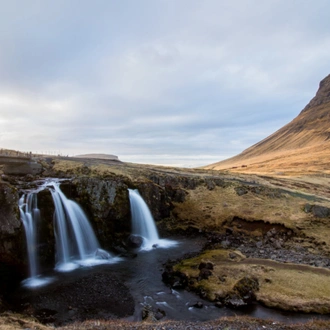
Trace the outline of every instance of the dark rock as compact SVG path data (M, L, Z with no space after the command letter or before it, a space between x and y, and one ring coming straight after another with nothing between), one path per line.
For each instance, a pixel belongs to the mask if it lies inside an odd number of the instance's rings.
M198 267L198 269L202 270L203 269L207 269L212 270L214 269L214 265L213 263L208 261L209 262L201 262Z
M214 305L216 306L214 307L220 308L224 307L223 303L219 301L217 301Z
M231 228L226 228L226 234L230 235L233 234L233 229Z
M164 318L166 315L165 311L158 309L155 313L154 315L156 320L160 320Z
M133 248L137 248L141 247L141 246L143 243L143 238L141 236L135 235L130 235L127 240L127 243L128 247Z
M1 182L0 185L0 263L2 262L16 265L18 264L22 266L23 263L26 259L24 254L25 246L24 229L19 217L18 201L19 197L18 191L12 186L10 184Z
M235 190L238 196L241 196L248 193L248 190L244 187L236 187Z
M215 186L216 186L214 182L211 180L207 180L206 183L207 189L210 190L214 190Z
M201 279L207 279L212 275L212 271L209 269L204 268L200 270L199 277Z
M238 308L246 306L247 304L243 299L237 296L232 296L234 297L229 297L225 300L225 304L226 306L234 308Z
M312 212L314 216L321 218L325 218L330 216L330 209L327 207L322 206L318 205L314 205L312 209Z
M245 277L238 281L235 285L233 289L233 290L237 295L240 299L241 299L246 303L250 303L255 300L255 292L259 290L259 284L258 279L251 277L245 276Z
M281 243L279 242L281 241L275 241L273 244L276 249L281 249L282 247Z
M220 276L218 277L221 282L225 282L226 281L226 277L228 276L225 275Z
M169 284L172 288L177 289L184 289L188 284L188 277L184 274L178 271L174 271L172 266L166 266L164 271L162 274L162 279L164 283Z
M199 301L195 303L190 307L200 308L199 309L203 308L204 305L203 304L201 301Z
M262 241L258 241L257 243L256 241L256 246L257 248L261 248L263 244Z
M304 208L304 212L309 213L312 211L312 204L311 206L308 202L307 204L305 204Z
M222 243L221 244L223 248L228 248L231 244L229 240L224 240L220 242Z

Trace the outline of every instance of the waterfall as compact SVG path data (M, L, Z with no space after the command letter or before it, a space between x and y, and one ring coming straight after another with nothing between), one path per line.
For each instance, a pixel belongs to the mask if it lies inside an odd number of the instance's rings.
M61 190L57 182L52 182L48 184L55 205L54 224L54 228L56 244L56 269L62 271L67 271L76 268L80 265L86 265L99 263L97 260L111 259L111 255L107 252L101 249L99 243L87 218L80 206L72 200L67 199Z
M99 243L91 226L85 214L79 205L66 197L60 189L59 182L54 180L49 182L44 183L33 191L22 195L19 202L20 217L25 229L29 267L29 278L23 281L23 285L29 287L35 287L43 285L53 281L53 278L42 277L39 273L37 248L38 244L37 239L38 228L42 220L40 217L40 212L38 208L37 196L38 192L45 189L49 189L53 199L55 208L54 217L54 231L56 252L55 259L55 270L60 271L69 271L82 266L91 266L101 264L118 262L120 258L114 257L106 251L101 249Z
M38 275L37 257L37 229L36 231L37 224L40 218L40 214L39 210L37 206L37 198L36 193L30 193L26 195L22 195L19 201L20 218L24 226L26 238L27 246L27 252L28 256L30 277L34 278Z
M20 216L22 222L25 230L27 249L28 258L29 266L29 273L30 277L23 281L23 285L27 287L36 287L44 285L49 283L54 279L47 277L41 277L39 273L38 261L37 244L38 246L37 237L37 229L40 222L40 212L38 208L37 201L37 192L31 192L27 194L23 194L19 200L19 204Z
M143 239L142 249L147 250L151 249L155 247L168 247L177 244L176 242L159 238L158 232L153 218L151 213L147 205L139 193L137 189L128 189L129 193L129 197L131 210L132 224L132 234L134 235L141 236Z

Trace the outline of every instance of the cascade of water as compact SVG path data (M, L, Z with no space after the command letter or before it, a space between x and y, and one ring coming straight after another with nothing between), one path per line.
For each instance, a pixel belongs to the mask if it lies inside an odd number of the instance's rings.
M137 235L142 237L146 240L148 244L157 244L159 238L156 226L153 218L149 209L147 205L137 190L129 189L129 196L131 209L132 223L132 234Z
M40 213L37 204L37 197L36 193L30 193L26 195L25 194L20 198L19 203L20 217L22 222L24 226L26 236L28 257L29 264L30 278L35 278L38 274L37 249L37 232L36 228L40 218Z
M41 277L39 273L38 261L37 244L37 229L40 222L40 212L38 208L37 201L37 191L35 191L27 194L23 194L19 201L20 218L24 226L26 237L27 247L29 266L30 277L23 281L23 285L27 287L36 287L44 285L49 283L53 281L53 279L48 277Z
M158 233L154 220L150 211L147 205L139 193L137 189L128 189L129 193L129 197L131 209L132 225L132 234L134 235L141 236L143 239L142 250L149 250L155 247L160 247L165 248L177 245L177 242L166 239L160 239Z
M109 259L111 256L107 252L100 249L100 246L92 228L85 214L78 204L71 200L67 199L61 190L57 182L52 182L47 185L52 187L54 189L50 189L55 205L54 226L55 230L56 248L56 268L59 270L69 270L78 266L79 261L85 262L87 260L96 257L103 259ZM77 262L73 263L74 260L78 261L78 265Z

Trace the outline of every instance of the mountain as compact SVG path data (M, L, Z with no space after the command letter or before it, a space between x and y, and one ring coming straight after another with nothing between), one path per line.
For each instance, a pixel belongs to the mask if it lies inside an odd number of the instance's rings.
M299 173L330 173L330 74L320 82L318 91L315 96L295 119L268 137L245 150L240 154L229 159L206 166L203 168L220 170L227 169L234 171L250 173L296 174Z

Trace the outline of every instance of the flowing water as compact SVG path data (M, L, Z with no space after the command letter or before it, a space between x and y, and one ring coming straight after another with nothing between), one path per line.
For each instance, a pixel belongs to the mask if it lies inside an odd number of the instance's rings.
M131 210L132 224L132 234L143 238L143 243L141 247L142 250L150 250L156 247L160 247L165 248L176 245L175 241L164 239L160 239L158 233L153 217L147 205L139 193L137 189L128 189L129 193L129 197Z
M37 203L37 195L39 191L46 189L50 191L53 199L55 208L54 219L54 230L56 250L55 261L56 261L55 268L58 271L70 271L82 266L89 266L116 262L120 260L101 248L90 224L86 216L80 206L72 200L67 199L61 190L59 182L54 180L45 182L35 190L22 195L19 201L20 216L24 226L26 237L28 256L30 277L23 282L23 286L34 287L42 286L51 282L54 278L44 277L39 273L38 260L38 226L40 226L40 213Z
M312 314L292 313L267 308L257 304L244 308L239 309L221 308L216 307L213 302L205 301L194 294L185 290L173 290L162 282L162 274L165 262L169 259L183 258L185 254L200 251L205 242L200 239L193 239L181 238L177 240L178 244L169 248L158 249L158 248L148 251L139 251L135 258L124 259L120 262L116 264L105 264L93 267L88 267L77 269L69 273L57 273L53 275L56 279L50 286L50 292L56 292L56 286L61 287L63 283L72 283L72 291L75 287L75 284L80 278L88 276L92 279L102 274L107 274L110 281L113 276L120 278L129 289L134 300L135 306L135 310L133 315L127 318L128 321L140 321L142 318L142 311L144 306L157 311L158 309L165 313L165 320L182 320L198 322L217 319L224 316L247 315L254 317L265 319L270 319L276 322L292 323L303 322L316 318L329 319L329 317ZM60 304L64 306L61 312L55 314L54 317L60 317L62 322L66 322L72 318L72 311L67 308L68 303L64 301ZM33 302L35 296L40 294L45 297L47 296L47 288L34 289L31 295L31 301ZM97 289L101 301L102 293L106 291L102 286ZM80 298L79 292L75 298L77 302L87 298L83 294ZM197 302L202 302L202 308L193 307ZM107 287L110 283L106 282L102 284ZM56 297L54 305L58 304ZM120 296L122 293L118 291L117 295ZM107 318L107 314L101 317Z
M77 278L88 275L92 279L99 274L108 274L110 280L112 275L119 277L129 289L133 297L135 305L135 312L128 320L141 320L142 310L146 307L164 313L166 319L197 321L206 321L225 316L245 315L289 323L302 322L315 318L324 318L316 315L283 312L263 307L257 304L242 309L218 308L213 303L203 300L192 293L184 290L177 291L170 288L162 282L162 273L164 269L164 265L169 259L173 260L184 257L186 253L199 252L205 242L201 239L195 239L181 238L176 241L159 238L153 218L145 202L136 190L129 190L132 215L133 234L143 237L144 243L135 258L121 259L114 257L100 248L98 242L88 221L78 204L67 199L60 189L58 182L51 181L44 185L42 189L49 189L53 197L55 208L54 223L56 242L56 266L50 277L42 277L38 272L37 238L38 224L40 217L37 202L37 190L22 196L19 203L22 221L26 230L26 234L30 267L30 278L23 283L28 288L34 287L32 298L38 295L38 287L53 281L51 291L65 281L71 282L74 289ZM61 318L65 321L71 317L69 308L64 308ZM97 291L101 300L103 291L101 286ZM47 297L47 290L43 287L42 295ZM57 271L74 270L71 274ZM77 270L78 266L96 266L94 267L84 267ZM202 308L195 307L196 302L203 302L198 306ZM76 296L77 302L82 297ZM109 282L101 285L109 286ZM113 263L120 260L117 264Z
M56 264L55 269L59 271L70 271L82 265L89 265L98 264L113 257L107 252L101 249L99 243L87 218L83 211L78 204L71 200L67 199L61 190L57 182L50 182L48 186L52 195L55 206L54 222L56 245Z

